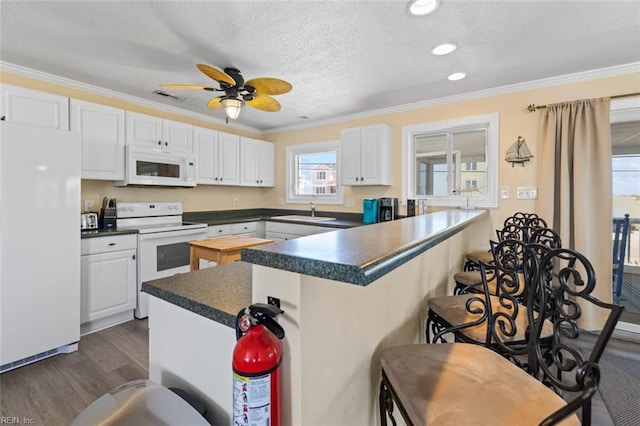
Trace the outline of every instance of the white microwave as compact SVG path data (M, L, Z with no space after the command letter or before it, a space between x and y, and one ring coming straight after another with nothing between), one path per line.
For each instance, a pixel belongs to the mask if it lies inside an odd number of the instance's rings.
M114 181L114 186L125 186L129 185L152 186L196 187L195 172L195 157L187 154L156 150L152 148L143 147L131 145L127 145L125 157L125 181Z

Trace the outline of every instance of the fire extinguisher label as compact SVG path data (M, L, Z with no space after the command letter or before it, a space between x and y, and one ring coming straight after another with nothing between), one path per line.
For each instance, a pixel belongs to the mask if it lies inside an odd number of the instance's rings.
M245 377L235 373L233 375L233 426L269 426L271 414L271 379L270 375L254 377Z

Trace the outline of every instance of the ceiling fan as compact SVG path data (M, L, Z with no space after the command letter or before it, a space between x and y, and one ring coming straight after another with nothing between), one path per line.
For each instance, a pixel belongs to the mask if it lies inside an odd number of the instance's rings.
M229 67L222 70L215 67L203 64L196 64L197 68L207 76L219 83L219 88L200 85L182 84L162 84L161 87L169 89L186 90L202 90L225 93L223 95L213 98L208 102L207 107L211 109L220 109L224 108L228 119L236 120L245 104L262 111L275 112L281 110L281 104L271 96L287 93L293 88L289 82L275 78L257 78L245 81L238 69Z

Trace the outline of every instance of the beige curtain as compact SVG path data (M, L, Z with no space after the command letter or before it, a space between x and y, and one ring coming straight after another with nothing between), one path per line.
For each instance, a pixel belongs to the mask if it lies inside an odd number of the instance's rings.
M591 261L596 272L597 282L593 295L602 301L611 302L612 298L612 184L611 157L610 98L602 98L548 105L542 114L539 149L539 193L537 211L561 235L563 246L579 251ZM605 320L600 311L585 312L580 326L589 330L600 330Z

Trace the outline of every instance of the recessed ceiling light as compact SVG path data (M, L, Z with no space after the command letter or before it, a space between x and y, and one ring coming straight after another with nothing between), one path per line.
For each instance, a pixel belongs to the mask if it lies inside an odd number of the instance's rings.
M439 5L439 0L411 0L408 6L408 11L412 14L418 16L422 16L427 15L431 13L437 9Z
M457 45L454 43L444 43L435 47L431 50L431 54L439 56L444 55L451 53L457 49Z
M461 72L456 72L458 73L454 73L448 76L447 79L451 81L455 81L460 80L466 77L466 74Z

